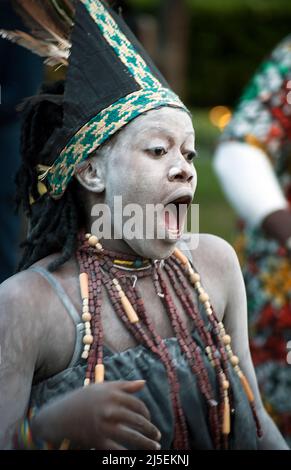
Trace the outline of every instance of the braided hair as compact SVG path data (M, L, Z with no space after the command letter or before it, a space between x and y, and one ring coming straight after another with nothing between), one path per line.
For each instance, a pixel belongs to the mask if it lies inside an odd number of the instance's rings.
M78 197L80 186L75 179L70 182L63 196L58 200L53 200L47 193L39 197L38 188L38 177L36 169L37 164L50 165L54 162L48 153L43 152L54 130L62 127L63 113L63 101L64 85L62 81L47 85L43 85L38 95L26 100L22 107L22 114L23 118L20 145L22 160L21 166L16 176L16 184L17 188L16 201L17 209L22 206L29 219L29 231L26 239L21 245L24 250L17 270L24 270L40 259L53 253L60 252L60 256L48 266L49 270L54 271L69 259L75 251L77 242L77 234L85 219L85 210L81 203L83 198ZM36 202L31 205L30 201L31 195Z

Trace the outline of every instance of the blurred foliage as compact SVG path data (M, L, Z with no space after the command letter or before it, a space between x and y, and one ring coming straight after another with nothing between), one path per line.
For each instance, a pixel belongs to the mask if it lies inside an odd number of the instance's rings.
M287 0L219 0L186 0L189 7L195 11L201 10L209 12L210 11L234 12L241 11L246 9L258 12L269 11L291 11L291 2ZM129 4L139 9L145 10L158 8L163 0L128 0Z
M291 31L291 0L186 0L189 6L190 18L190 33L187 84L184 98L190 106L212 106L220 104L233 106L250 78L259 64L278 42ZM152 13L159 18L161 4L167 0L128 0L133 10Z

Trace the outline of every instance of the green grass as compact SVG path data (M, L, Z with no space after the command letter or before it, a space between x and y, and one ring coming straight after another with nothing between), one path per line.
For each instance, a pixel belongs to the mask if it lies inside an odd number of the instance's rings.
M193 121L196 134L196 144L199 155L195 162L195 166L198 174L198 184L194 200L194 203L199 204L199 211L200 215L199 219L200 229L200 233L211 233L222 237L231 243L233 242L235 235L235 229L236 217L234 212L226 200L217 178L213 170L212 161L213 153L219 136L219 132L210 122L208 118L208 110L193 109Z

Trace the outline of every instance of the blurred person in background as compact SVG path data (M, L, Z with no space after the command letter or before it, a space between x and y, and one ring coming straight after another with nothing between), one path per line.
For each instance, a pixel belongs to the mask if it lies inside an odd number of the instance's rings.
M15 190L13 181L16 168L20 165L19 143L20 139L20 123L18 119L16 107L24 97L32 95L41 81L42 71L41 61L24 50L7 41L0 41L0 82L1 86L0 113L0 141L1 163L0 186L0 283L13 274L15 270L21 226L20 219L14 213L13 202ZM1 26L8 29L18 28L20 23L12 8L10 0L1 0L1 8L0 12Z
M251 349L259 384L266 407L275 420L287 440L291 443L291 365L288 361L288 345L291 339L291 265L290 261L291 243L291 213L290 209L291 193L291 36L287 36L262 64L245 90L230 122L223 133L214 158L214 167L229 200L236 210L241 219L241 232L236 244L244 274L248 297L249 325L251 340Z

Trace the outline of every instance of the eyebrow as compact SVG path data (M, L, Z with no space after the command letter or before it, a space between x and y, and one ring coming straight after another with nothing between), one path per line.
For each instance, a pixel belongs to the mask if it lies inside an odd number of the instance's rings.
M140 134L142 134L148 131L162 132L164 134L173 139L174 138L175 138L174 134L169 130L165 128L161 128L154 126L152 126L140 132ZM187 136L187 137L191 135L195 136L195 132L193 131L189 131L184 134Z

